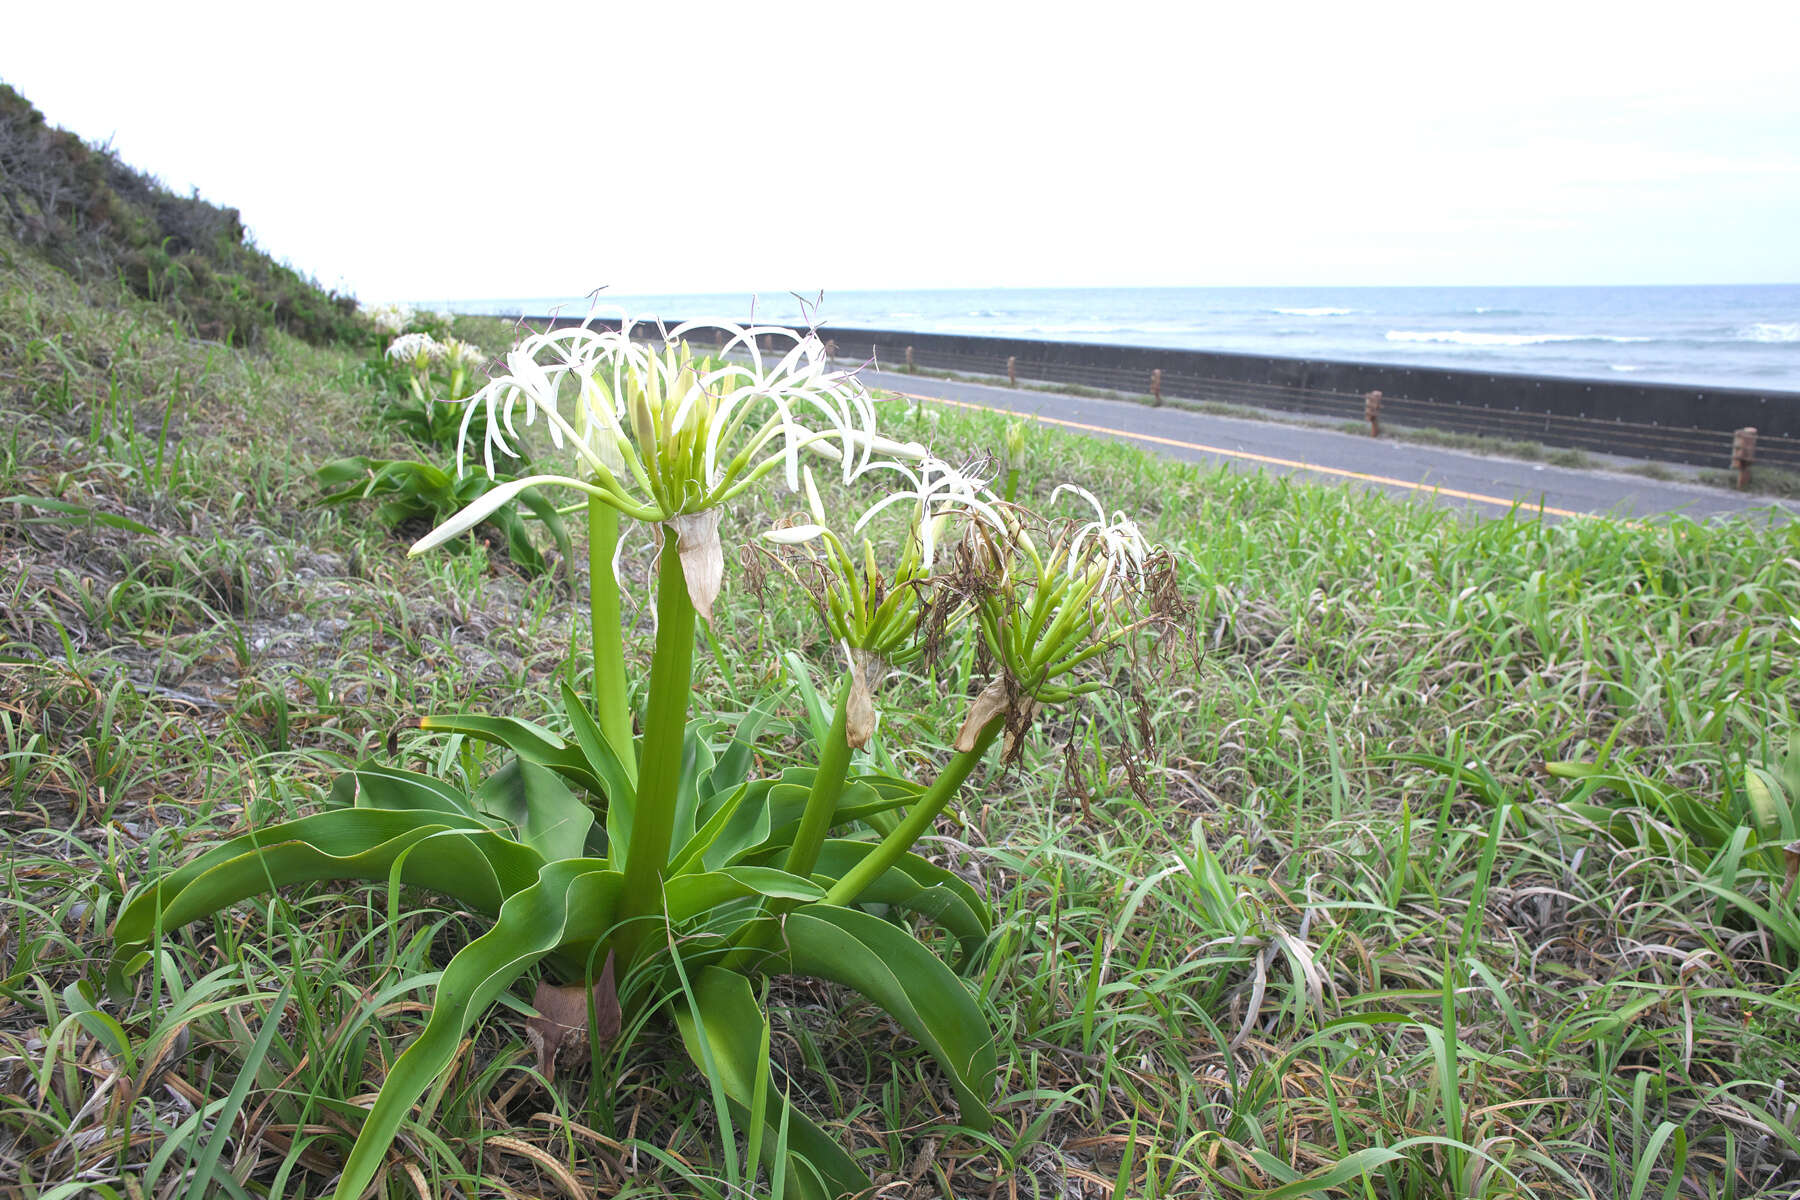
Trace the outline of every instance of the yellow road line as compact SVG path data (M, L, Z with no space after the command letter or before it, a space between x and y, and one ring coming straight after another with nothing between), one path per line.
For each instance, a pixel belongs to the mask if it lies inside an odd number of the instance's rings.
M1037 414L1027 414L1034 420L1075 430L1216 455L1270 465L1309 471L1327 475L1497 506L1508 509L1521 508L1562 517L1582 517L1590 513L1454 489L1391 477L1330 467L1294 460L1213 446ZM1014 410L946 398L894 392L905 398L944 404L987 412L1009 412Z

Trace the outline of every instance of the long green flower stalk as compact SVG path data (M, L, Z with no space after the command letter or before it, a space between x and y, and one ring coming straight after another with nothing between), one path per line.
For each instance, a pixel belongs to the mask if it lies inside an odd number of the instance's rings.
M661 913L661 889L670 851L692 680L696 617L681 559L667 534L658 572L656 640L652 659L636 800L629 842L626 849L621 914L627 963L651 931L640 920Z
M591 496L587 503L589 542L589 610L593 657L592 689L597 721L603 736L630 776L635 777L637 767L625 667L619 583L614 568L620 540L619 514L614 508Z

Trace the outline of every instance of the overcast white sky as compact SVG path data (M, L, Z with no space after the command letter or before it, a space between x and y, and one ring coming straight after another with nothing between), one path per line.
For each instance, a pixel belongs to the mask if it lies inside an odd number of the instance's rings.
M1800 3L1304 5L1086 3L861 5L636 3L435 6L411 16L378 5L15 5L5 18L0 73L59 125L114 145L129 163L240 210L263 248L364 299L571 296L605 284L618 293L1002 286L1800 282Z

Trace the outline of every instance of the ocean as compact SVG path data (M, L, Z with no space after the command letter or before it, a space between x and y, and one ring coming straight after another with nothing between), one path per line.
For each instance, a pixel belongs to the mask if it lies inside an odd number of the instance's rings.
M1128 288L845 291L801 299L782 293L745 294L631 296L601 293L601 304L633 314L687 319L814 321L821 326L864 327L1224 351L1305 358L1502 371L1601 379L1684 383L1800 393L1800 284L1602 287ZM432 307L508 315L587 312L585 297L425 302Z

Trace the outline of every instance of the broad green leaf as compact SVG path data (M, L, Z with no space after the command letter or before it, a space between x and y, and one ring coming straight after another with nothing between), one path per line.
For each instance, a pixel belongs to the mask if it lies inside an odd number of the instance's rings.
M784 770L778 779L756 781L721 826L709 821L704 839L700 833L675 857L686 869L714 869L787 848L797 832L815 773L812 768L795 767ZM905 781L876 776L851 779L840 796L832 824L845 825L906 805L921 791Z
M724 843L724 832L730 826L742 806L749 804L766 815L766 793L773 784L766 780L739 786L715 808L704 826L697 830L688 843L672 856L667 875L671 878L702 866L701 859L708 851L718 851L721 864L735 857ZM753 827L748 840L752 843L767 835L766 819L758 833Z
M521 758L514 758L483 782L473 796L484 812L509 822L518 832L518 839L549 861L582 857L594 819L592 811L574 795L554 772Z
M573 555L570 537L555 505L544 494L534 491L528 491L520 495L519 502L532 516L543 524L551 536L564 565L572 563Z
M603 782L603 794L609 803L617 803L620 796L635 797L636 763L621 760L603 735L597 721L573 688L565 681L561 686L563 706L577 744L594 774Z
M460 734L505 747L522 758L548 768L597 795L607 796L604 780L596 774L582 750L551 731L531 722L509 717L490 717L467 714L434 714L419 719L419 729Z
M865 890L857 903L882 903L915 913L943 927L959 942L958 970L967 969L991 932L991 918L988 907L971 885L952 873L935 866L915 854L907 853ZM836 882L875 847L873 842L829 839L823 844L814 875Z
M393 1064L344 1166L335 1195L341 1200L357 1200L379 1172L394 1137L415 1103L452 1063L466 1029L507 987L539 960L567 943L598 940L611 934L623 876L594 859L574 859L545 865L535 884L508 897L491 929L456 953L440 977L426 1027Z
M855 989L885 1010L923 1045L947 1072L960 1106L962 1123L980 1132L991 1127L992 1117L985 1105L996 1088L996 1049L983 1016L958 976L908 932L860 910L815 904L794 910L785 917L782 948L762 969L824 978Z
M665 881L666 913L672 922L681 923L732 901L756 897L807 902L823 899L824 890L813 882L779 869L766 867L740 866L709 872L678 875Z
M666 862L677 847L685 847L694 835L704 782L711 774L715 764L713 752L705 737L705 729L701 722L691 722L685 730L681 764L675 795L675 811L671 834L671 846L665 853Z
M764 1016L748 980L733 972L707 967L693 981L691 1004L679 1005L674 1012L687 1052L699 1068L724 1092L740 1123L778 1127L786 1122L788 1155L783 1200L840 1200L844 1197L861 1197L873 1191L874 1184L843 1149L807 1117L790 1106L783 1095L769 1083L769 1061L763 1049ZM754 1114L751 1107L759 1094L763 1099L763 1112ZM773 1158L773 1146L764 1142L765 1158ZM772 1176L777 1166L769 1164Z
M497 912L506 897L532 884L544 862L534 851L471 821L453 825L454 818L436 812L352 808L335 810L254 831L217 846L128 899L115 926L116 964L150 941L159 926L170 930L256 894L298 882L332 879L388 880L396 860L401 861L400 882L448 895L482 912ZM429 839L433 843L426 852L407 853Z
M331 799L340 806L395 810L400 809L444 813L491 826L494 822L479 812L466 793L430 775L387 766L371 759L337 776L331 788Z
M719 799L732 793L746 781L753 759L755 741L768 723L781 693L765 697L747 711L736 727L730 745L720 757L711 775L705 800L712 802L703 804L703 820L710 816Z

